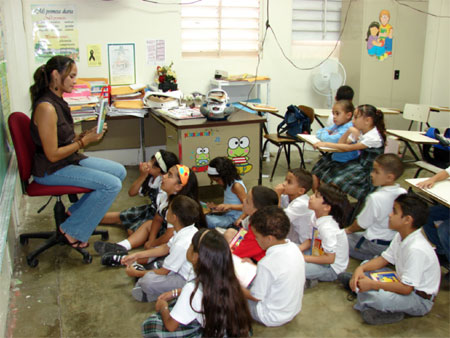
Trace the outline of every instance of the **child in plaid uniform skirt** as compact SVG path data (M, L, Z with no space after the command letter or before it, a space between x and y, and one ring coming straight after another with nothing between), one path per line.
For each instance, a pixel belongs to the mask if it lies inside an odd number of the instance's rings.
M342 136L338 143L322 142L315 143L314 147L327 147L336 149L339 151L350 151L357 150L361 152L359 158L343 163L334 161L330 161L328 167L318 168L314 173L323 182L336 184L339 188L353 197L359 199L363 198L373 190L370 175L374 159L384 151L384 146L386 129L384 123L383 113L371 105L361 105L356 108L353 117L353 123L354 127L349 128L346 133Z

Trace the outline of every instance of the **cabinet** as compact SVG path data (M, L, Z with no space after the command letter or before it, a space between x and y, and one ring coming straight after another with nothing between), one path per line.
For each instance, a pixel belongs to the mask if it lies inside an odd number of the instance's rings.
M223 156L230 158L235 164L241 176L248 187L258 184L261 178L261 124L267 120L257 115L241 111L234 112L226 121L208 121L203 118L199 119L177 120L171 118L156 110L152 110L153 117L164 126L166 133L166 150L171 151L179 156L180 162L192 169L197 175L199 186L210 185L210 180L206 172L209 163L214 157Z

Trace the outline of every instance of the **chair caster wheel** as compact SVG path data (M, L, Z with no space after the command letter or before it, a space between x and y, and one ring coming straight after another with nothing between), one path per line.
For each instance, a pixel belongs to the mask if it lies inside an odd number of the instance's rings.
M31 259L27 258L27 262L30 267L34 268L38 266L39 262L39 260L35 258Z
M102 233L101 236L101 240L103 241L107 241L109 238L109 234L108 232L106 233Z
M85 253L84 255L83 253L83 261L85 264L89 264L92 263L92 257L89 253Z
M20 237L20 244L23 245L27 245L28 243L28 238Z

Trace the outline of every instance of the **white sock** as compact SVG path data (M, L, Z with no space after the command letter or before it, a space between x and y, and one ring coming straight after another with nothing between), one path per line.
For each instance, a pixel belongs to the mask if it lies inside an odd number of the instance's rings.
M130 242L126 239L118 243L117 244L122 246L126 248L126 250L131 250L132 248Z

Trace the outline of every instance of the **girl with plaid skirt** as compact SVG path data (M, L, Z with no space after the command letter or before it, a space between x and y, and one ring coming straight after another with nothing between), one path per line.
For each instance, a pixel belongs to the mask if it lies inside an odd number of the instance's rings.
M192 239L192 243L187 253L187 259L192 263L196 275L195 279L189 282L181 289L176 289L162 294L158 299L155 306L157 313L146 319L142 325L142 333L144 337L247 337L251 334L251 318L246 300L242 292L241 287L234 271L232 256L227 242L221 234L213 229L202 229L197 232ZM169 306L168 302L177 298L176 304Z
M316 136L321 142L327 142L338 143L340 139L349 128L353 126L352 121L354 107L351 101L347 100L339 100L333 106L332 111L333 123L332 125L321 129L317 131ZM316 171L320 172L322 168L328 167L331 161L343 162L347 162L358 157L360 153L356 150L348 152L341 152L325 153L314 166L312 170L313 178L313 190L316 191L319 185L319 179L315 174Z
M143 205L129 208L120 212L107 212L101 222L103 224L119 224L124 225L129 235L136 231L146 220L152 220L156 213L157 207L160 202L162 192L160 190L163 175L167 173L168 169L174 165L179 164L179 160L175 154L161 149L147 162L141 162L139 166L140 175L132 184L128 191L129 196L132 197L137 195L149 197L150 203Z
M314 173L320 180L326 183L334 183L342 190L356 199L362 199L373 190L370 175L372 168L374 159L380 154L384 152L384 145L386 138L386 131L382 112L371 105L361 105L356 108L353 117L353 127L349 128L345 134L340 139L338 143L324 142L319 142L313 145L315 148L322 147L329 147L341 152L346 152L356 150L360 151L360 156L356 159L344 163L335 161L330 161L328 165L318 168Z

